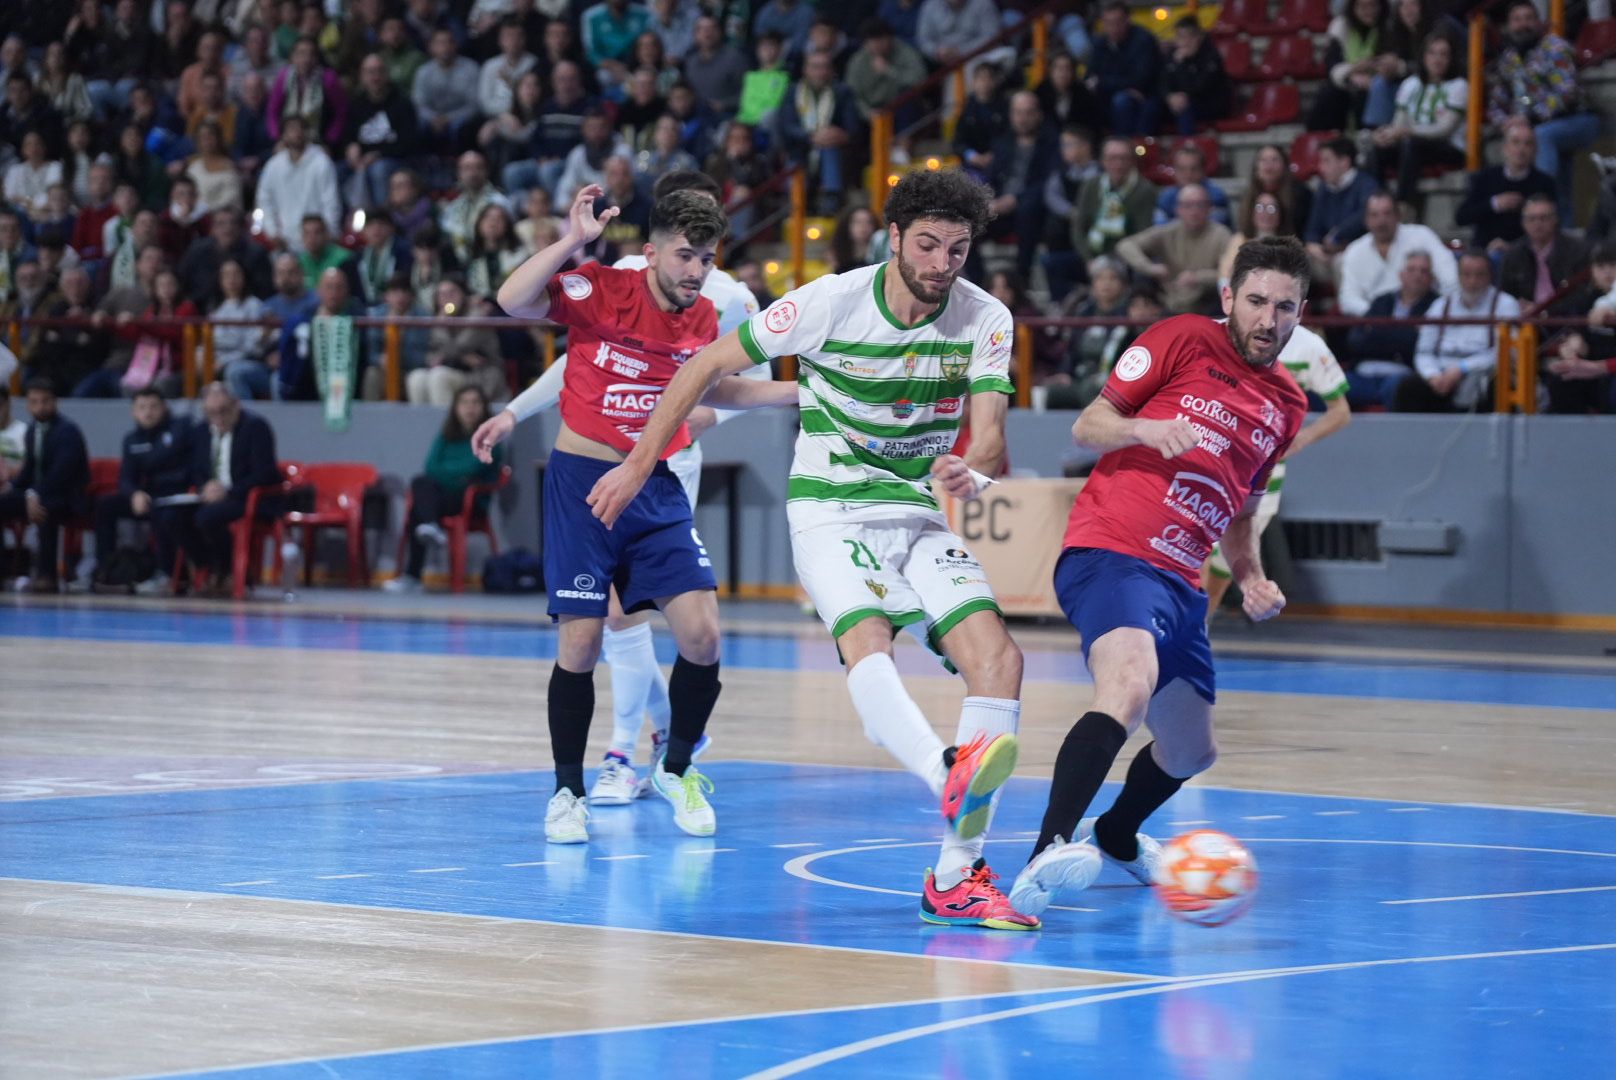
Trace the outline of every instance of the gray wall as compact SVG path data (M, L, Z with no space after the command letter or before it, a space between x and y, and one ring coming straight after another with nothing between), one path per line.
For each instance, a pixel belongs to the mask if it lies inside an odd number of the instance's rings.
M1290 519L1452 525L1458 538L1451 554L1385 553L1377 563L1295 561L1292 599L1302 603L1616 615L1616 575L1610 569L1616 533L1616 418L1510 417L1443 417L1368 415L1358 417L1345 431L1298 456L1291 466L1282 516ZM782 500L796 426L792 414L763 412L743 415L703 436L707 462L741 465L740 579L746 585L791 585L794 580ZM357 402L348 432L329 433L314 405L256 403L276 429L280 456L290 460L368 460L377 464L390 490L398 493L420 466L443 409ZM556 432L557 417L549 413L520 426L511 448L515 482L500 503L496 520L503 543L538 549L538 520L533 462L542 459ZM1064 463L1090 458L1070 446L1073 412L1013 412L1008 431L1012 467L1019 473L1058 475ZM84 425L93 455L114 456L129 421L125 403L64 401L64 411ZM722 579L728 564L724 492L709 481L696 520ZM382 542L377 566L390 567L396 532Z

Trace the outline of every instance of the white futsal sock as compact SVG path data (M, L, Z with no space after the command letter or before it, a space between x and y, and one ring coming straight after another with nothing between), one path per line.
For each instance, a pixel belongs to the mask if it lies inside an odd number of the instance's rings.
M853 704L863 723L865 734L872 742L887 749L911 772L923 780L935 796L941 795L948 771L942 757L945 747L903 685L891 657L882 652L866 657L848 670L847 681Z
M650 710L654 724L666 728L668 710L666 684L656 658L650 623L643 623L621 631L603 630L603 657L609 666L613 700L613 734L609 751L622 755L632 763L645 715Z
M1001 734L1017 732L1021 703L1015 700L973 696L964 699L954 746L962 747L980 734L986 734L989 739ZM946 830L934 873L935 885L940 891L952 888L962 880L983 852L987 831L969 841L963 840L951 828ZM995 808L1001 792L996 792L992 800Z

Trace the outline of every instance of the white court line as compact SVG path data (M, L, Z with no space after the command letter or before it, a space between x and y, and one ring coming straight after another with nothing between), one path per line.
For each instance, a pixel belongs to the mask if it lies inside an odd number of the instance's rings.
M680 853L689 856L706 856L734 852L738 849L732 848L715 848L711 849L690 849Z
M1315 816L1351 816L1356 815L1359 811L1351 810L1332 810L1330 811L1314 811Z
M809 864L821 858L845 854L887 849L932 846L936 841L890 843L875 847L864 845L824 851L798 857L787 862L783 867L787 873L804 880L836 887L911 898L922 896L921 892L889 888L844 881L823 876L807 869ZM1090 913L1096 913L1099 909L1058 905L1051 905L1049 909ZM997 838L988 840L984 843L1020 843L1020 839Z
M768 845L772 848L777 849L795 849L820 846L820 842L794 842L790 843L779 843Z
M229 888L272 884L275 883L275 879L259 879L261 880L242 881L227 883L222 883L217 887L224 888Z
M1516 852L1583 856L1616 859L1616 852L1608 852L1476 843L1338 838L1288 838L1253 837L1242 840L1246 843L1346 844L1352 845L1388 846L1507 851Z
M1173 827L1190 827L1210 825L1214 823L1209 820L1174 820L1167 823Z
M428 868L412 869L405 872L417 874L433 874L440 873L461 872L465 870L465 867L439 867L435 868Z
M1299 975L1377 967L1608 950L1616 949L1616 942L1590 945L1372 960L1230 973L1046 1002L969 1017L951 1019L892 1032L835 1047L751 1074L746 1080L778 1080L867 1052L910 1040L1009 1019L1139 997Z
M314 875L316 880L342 880L368 877L373 875L367 873L346 873L340 874Z
M1616 891L1616 885L1603 885L1599 886L1577 887L1513 892L1392 900L1380 901L1384 905L1406 905L1464 901L1574 894L1609 891Z
M1286 815L1249 815L1244 817L1240 820L1256 822L1260 821L1283 820Z
M512 868L521 867L543 866L552 865L554 861L548 860L540 861L516 862L502 864L503 866Z
M622 854L624 855L601 856L595 857L594 861L621 861L643 859L650 857L646 854Z
M872 838L855 840L854 843L860 845L883 844L898 842L904 838L892 837L886 837L884 838Z
M1420 806L1405 806L1401 807L1388 807L1386 812L1397 813L1430 812L1431 808Z

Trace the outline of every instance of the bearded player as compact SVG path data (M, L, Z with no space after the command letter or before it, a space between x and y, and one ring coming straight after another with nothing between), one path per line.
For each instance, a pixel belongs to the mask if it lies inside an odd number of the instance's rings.
M1145 820L1189 779L1210 767L1216 755L1213 733L1214 671L1205 622L1207 597L1199 588L1200 569L1219 541L1254 622L1277 616L1286 600L1261 567L1255 519L1270 476L1298 433L1307 408L1305 396L1278 360L1299 320L1310 282L1307 252L1295 238L1265 238L1243 244L1222 297L1226 321L1185 314L1148 329L1118 360L1100 396L1073 425L1076 443L1105 453L1073 507L1053 582L1064 612L1078 631L1096 690L1089 710L1071 727L1057 756L1049 800L1031 860L1018 876L1009 897L1016 910L1035 915L1045 910L1057 894L1086 888L1107 859L1149 884L1162 857L1158 843L1139 831ZM1083 817L1128 737L1143 722L1155 737L1132 761L1123 789L1111 808L1094 820Z

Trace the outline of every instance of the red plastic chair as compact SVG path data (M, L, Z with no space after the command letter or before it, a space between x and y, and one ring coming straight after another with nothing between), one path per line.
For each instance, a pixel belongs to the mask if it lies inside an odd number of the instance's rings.
M1584 67L1599 64L1616 55L1616 18L1584 22L1573 46L1577 65Z
M313 489L315 507L309 511L291 511L284 516L287 526L302 529L304 556L304 584L310 584L316 537L320 529L339 528L345 529L347 544L346 584L351 588L371 583L365 543L362 512L365 493L378 482L378 470L372 465L360 463L319 463L287 468L288 478Z
M246 498L243 516L228 527L232 541L232 598L239 601L245 599L248 587L259 580L262 568L262 546L265 540L273 540L273 572L278 580L283 568L282 546L285 536L285 513L260 521L257 510L260 502L265 496L288 495L304 487L299 477L303 465L295 462L280 462L280 481L251 488ZM173 584L176 591L187 565L183 548L176 556ZM192 566L192 581L198 576Z
M1257 87L1248 101L1243 104L1237 104L1231 117L1216 122L1214 128L1221 132L1248 132L1261 131L1277 124L1294 122L1300 116L1300 95L1295 83L1266 83Z
M1322 79L1326 73L1323 63L1317 58L1311 38L1301 34L1287 34L1272 40L1257 69L1264 80L1273 81L1289 76L1298 79Z
M1293 177L1300 182L1306 182L1318 173L1318 153L1321 146L1341 136L1339 131L1323 131L1321 132L1305 132L1297 136L1292 144L1289 157L1289 169Z
M1257 28L1268 24L1267 0L1229 0L1220 9L1217 19L1208 30L1213 37L1229 36L1259 32Z
M491 556L499 553L498 541L493 531L489 511L494 495L509 484L512 474L512 466L504 465L494 483L471 484L465 491L459 513L441 517L438 523L446 532L450 566L451 592L463 593L465 586L468 537L476 532L485 536ZM413 505L413 493L406 498L404 528L401 532L395 564L403 568L408 540L408 525ZM487 496L485 504L480 512L477 505L478 499Z
M76 565L83 552L83 537L94 530L94 510L99 497L117 492L122 461L117 458L92 458L89 463L90 480L87 489L89 515L75 515L64 520L61 525L62 535L58 573L59 578L66 580L66 565ZM105 558L109 553L97 552L97 559Z
M1214 44L1221 56L1226 73L1234 82L1255 82L1263 79L1253 62L1250 40L1244 36L1214 37Z
M1329 0L1279 0L1279 6L1272 19L1260 28L1253 28L1253 32L1275 34L1293 34L1304 30L1322 34L1327 31L1331 16Z

